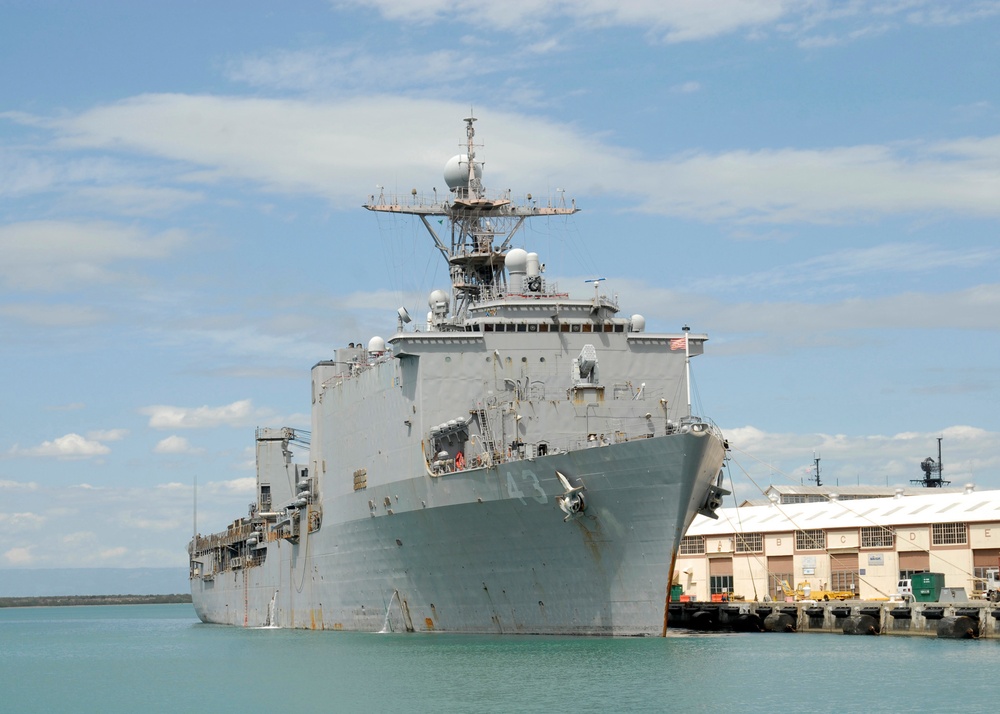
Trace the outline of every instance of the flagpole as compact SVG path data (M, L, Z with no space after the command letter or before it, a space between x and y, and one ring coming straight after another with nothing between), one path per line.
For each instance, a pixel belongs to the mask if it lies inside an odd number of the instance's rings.
M689 334L690 328L688 325L684 325L682 329L684 333L685 357L685 371L686 381L687 403L687 414L690 418L692 414L691 396L690 375L690 364L689 341Z

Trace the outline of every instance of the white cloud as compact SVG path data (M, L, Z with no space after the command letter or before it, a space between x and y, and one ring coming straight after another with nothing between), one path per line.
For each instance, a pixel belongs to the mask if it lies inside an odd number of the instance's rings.
M950 329L1000 330L1000 285L984 285L942 294L908 293L870 298L851 298L827 303L807 304L788 301L765 303L716 304L701 306L701 310L710 315L716 331L728 331L734 334L760 332L772 333L768 339L780 340L783 332L792 338L811 339L830 333L878 328L887 329L925 329L938 332L944 324Z
M159 454L195 454L202 453L204 450L200 448L193 448L186 438L174 435L172 435L158 442L152 452Z
M391 87L404 88L427 82L439 82L443 76L450 82L456 82L471 76L484 75L494 71L489 64L465 61L467 57L455 51L443 50L417 55L393 52L369 53L364 46L349 47L339 46L335 49L318 48L310 50L281 51L244 58L230 63L226 71L231 79L255 86L273 87L278 89L311 92L324 90L367 89L376 85L384 92Z
M2 482L4 513L0 513L0 531L8 540L5 552L0 552L0 562L6 566L63 567L93 567L184 566L186 562L185 544L190 537L192 525L191 484L168 483L161 486L98 488L77 485L73 487L44 486L33 489L6 490ZM199 484L199 516L206 532L220 530L235 517L246 512L247 503L254 497L255 479L250 477ZM101 519L95 526L94 513L119 515Z
M695 81L688 81L674 86L673 85L672 90L679 93L695 93L701 90L701 86L699 82Z
M692 42L740 32L756 37L769 32L797 39L801 44L818 46L815 33L825 29L826 44L837 44L851 38L865 37L908 25L956 25L998 15L1000 4L992 0L905 0L901 2L884 2L880 0L716 0L572 0L515 0L505 3L471 5L460 0L361 0L390 20L423 23L452 20L527 34L548 27L570 23L587 27L638 27L667 42Z
M217 407L203 406L194 408L162 405L156 405L140 408L139 413L150 416L149 427L156 429L191 429L212 428L222 426L248 426L267 421L273 416L269 411L253 408L252 401L248 399Z
M832 345L842 340L844 333L870 329L923 329L935 331L946 325L951 329L1000 331L1000 283L975 285L957 290L924 293L910 292L864 297L845 278L846 290L840 291L835 281L817 297L811 293L808 282L799 282L794 270L773 272L778 299L769 300L767 295L746 297L748 290L762 292L770 287L766 279L773 273L734 275L718 282L696 280L684 290L663 288L642 280L610 279L608 285L618 294L620 305L645 303L644 315L650 322L650 330L676 329L682 322L711 327L713 334L713 354L737 349L743 352L787 352L790 347L807 343ZM919 272L917 259L908 269L904 261L899 268ZM850 268L842 267L830 272L849 274ZM860 283L866 271L862 266L857 266ZM985 266L993 261L984 257ZM677 306L684 306L682 317ZM806 295L808 300L795 300Z
M90 305L68 304L37 304L16 304L0 305L0 315L17 321L27 326L50 327L83 327L98 324L104 321L106 317L102 311Z
M131 513L123 514L123 525L127 527L145 531L155 531L159 532L180 530L180 528L189 526L191 519L183 519L183 521L175 517L154 517L138 515Z
M459 0L424 0L420 2L407 2L403 0L364 0L365 4L374 7L388 20L427 23L448 18L504 30L535 30L548 23L570 21L581 25L642 27L663 36L668 41L686 41L706 38L774 22L796 7L809 3L793 0L682 0L660 2L653 0L515 0L505 3L470 5Z
M488 186L504 186L507 166L516 166L526 185L570 185L585 193L616 195L627 188L624 199L637 201L643 211L704 221L755 223L835 223L887 215L949 213L985 216L1000 216L1000 135L945 142L847 146L817 149L777 148L720 152L691 152L663 158L641 156L565 126L485 107L481 131L490 141ZM249 179L274 192L312 192L347 206L356 200L358 181L371 180L371 186L392 176L404 176L415 186L437 186L444 157L460 128L455 118L468 112L467 107L447 102L381 97L334 102L176 95L144 95L53 122L67 147L130 150L204 167L203 180ZM97 230L112 247L99 259L55 262L57 273L75 279L106 277L105 262L127 256L148 242L161 253L174 244L171 237L142 240L107 227L115 242ZM52 233L51 225L22 224L18 232ZM409 131L401 135L390 126L398 116L407 116ZM8 281L26 279L11 269Z
M27 512L0 513L0 530L11 535L16 535L22 533L26 530L36 530L45 525L47 518L39 514Z
M63 290L81 285L118 283L130 277L114 265L137 260L159 260L167 257L186 240L181 232L175 230L149 236L136 227L100 222L79 223L62 221L39 220L0 226L0 251L5 259L0 262L0 285L12 289L37 290Z
M21 449L16 445L10 450L10 454L16 456L45 457L53 457L61 459L75 459L106 455L111 452L110 448L96 440L88 439L76 433L71 433L31 448Z
M118 441L124 439L129 433L127 429L115 429L91 431L87 433L87 438L98 441Z
M727 275L724 280L698 281L692 284L696 289L716 294L728 291L743 292L748 289L777 288L785 295L789 295L789 288L811 288L818 285L853 286L857 279L863 280L877 273L881 276L908 274L925 274L929 276L939 276L947 269L968 270L1000 262L1000 249L960 247L942 248L910 243L886 243L881 245L837 251L798 262L774 267L765 271L749 272L739 275Z
M39 487L36 482L21 482L10 480L0 479L0 490L17 491L36 491Z
M74 193L69 205L91 206L99 205L120 215L137 216L161 216L206 200L201 192L165 187L154 187L134 185L114 185L112 186L86 186L78 188Z
M945 447L945 478L960 487L967 482L977 483L980 489L1000 487L994 475L1000 468L1000 433L965 425L955 425L933 433L906 432L887 435L856 435L813 433L769 433L753 426L723 428L732 449L731 471L740 488L740 498L756 498L771 483L778 484L801 483L813 473L812 453L821 456L821 474L825 484L870 484L909 485L909 480L923 477L918 464L928 456L936 457L936 439L943 436Z
M253 494L256 490L256 477L246 477L220 482L214 482L207 484L205 490L210 493Z
M884 215L947 212L985 216L1000 216L1000 204L992 199L1000 193L1000 168L995 160L1000 137L993 136L962 142L963 154L955 153L956 143L852 146L826 149L770 149L716 153L695 153L635 167L642 178L635 183L658 189L647 193L643 206L646 211L695 219L752 223L790 223L794 222L839 223ZM622 169L611 162L610 170Z
M22 566L31 564L34 560L31 547L14 547L4 552L3 556L7 563L14 566Z
M81 402L68 403L68 404L48 406L43 408L50 411L74 411L86 408L85 404Z

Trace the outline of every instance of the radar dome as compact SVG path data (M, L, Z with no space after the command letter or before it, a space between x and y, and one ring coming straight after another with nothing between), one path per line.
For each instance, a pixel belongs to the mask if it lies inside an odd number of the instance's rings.
M435 289L429 294L428 305L433 310L441 309L442 307L447 308L449 301L448 293L440 289Z
M634 314L631 318L631 328L633 332L644 332L646 323L644 316L638 314Z
M386 344L384 339L376 335L369 340L367 350L370 353L381 353L386 351Z
M449 189L456 189L468 186L469 171L468 166L468 156L463 154L452 157L447 163L444 170L444 177ZM476 179L481 180L482 176L482 164L476 164L474 169Z
M514 274L523 274L527 271L528 253L524 250L520 248L514 248L508 252L505 258L505 265L509 273Z

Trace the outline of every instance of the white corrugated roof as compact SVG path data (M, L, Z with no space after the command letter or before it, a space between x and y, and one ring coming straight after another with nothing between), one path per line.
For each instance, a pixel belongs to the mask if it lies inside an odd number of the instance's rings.
M923 495L928 493L927 488L922 486L875 486L869 485L847 486L814 486L790 484L772 484L757 498L748 499L741 505L768 505L770 494L777 494L783 497L788 496L828 496L832 494L838 494L847 500L860 497L866 498L891 497L898 492L906 496ZM935 489L934 493L963 493L966 487L946 487Z
M1000 522L1000 490L966 493L945 493L937 492L927 495L796 504L780 504L724 508L718 511L718 521L698 515L686 535L723 535L738 532L781 532L810 529L833 529L875 525L888 526L959 522Z

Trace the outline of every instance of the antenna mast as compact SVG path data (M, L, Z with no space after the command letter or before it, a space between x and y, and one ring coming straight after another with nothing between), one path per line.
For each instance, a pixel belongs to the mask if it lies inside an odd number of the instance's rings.
M920 464L924 474L924 479L911 479L911 484L918 485L922 485L927 488L938 488L949 485L951 482L943 479L942 448L942 437L938 437L938 458L936 463L932 457L925 458Z
M691 384L690 379L690 366L689 337L690 327L686 324L681 328L684 333L685 357L685 371L687 402L687 415L692 416Z

